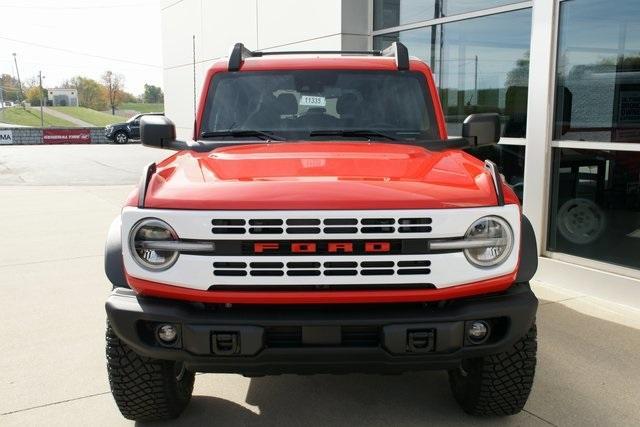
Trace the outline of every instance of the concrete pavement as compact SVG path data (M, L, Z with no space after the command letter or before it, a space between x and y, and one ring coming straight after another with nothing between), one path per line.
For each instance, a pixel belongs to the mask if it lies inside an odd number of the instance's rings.
M0 425L110 425L133 425L119 415L109 392L104 357L104 301L110 289L102 270L102 251L107 228L137 179L143 165L167 153L132 145L110 146L0 147L0 214L3 243L0 247L0 288L3 304L0 319ZM478 419L462 414L449 393L446 372L429 372L396 376L357 375L335 376L284 376L249 379L234 375L198 374L193 399L182 418L170 425L216 424L221 425L465 425L635 425L640 417L640 313L577 294L537 284L536 291L542 299L539 314L539 362L533 392L524 412L508 419Z

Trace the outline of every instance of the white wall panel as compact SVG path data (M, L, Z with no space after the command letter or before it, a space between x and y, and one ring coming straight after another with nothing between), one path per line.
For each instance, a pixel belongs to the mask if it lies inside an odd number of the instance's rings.
M168 7L162 10L162 17L161 21L162 29L162 41L163 63L164 68L188 64L192 64L192 53L193 35L195 34L198 40L201 35L201 4L200 0L184 0Z
M218 1L202 1L202 37L200 41L201 49L197 54L198 60L209 60L228 55L231 46L238 42L244 43L248 48L253 50L257 48L256 5L256 0L234 0L231 7L222 7Z
M340 33L341 29L341 0L258 0L258 48L261 49L290 44L294 42L303 41Z

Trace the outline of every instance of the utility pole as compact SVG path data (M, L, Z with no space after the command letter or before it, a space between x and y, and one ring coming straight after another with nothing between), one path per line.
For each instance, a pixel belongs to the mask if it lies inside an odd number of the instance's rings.
M19 103L22 103L23 96L21 83L18 66L17 59L17 54L15 53L13 53L14 61L16 69L16 73L19 87Z
M43 96L42 75L42 71L39 71L39 80L40 100L40 109L41 127L44 127L43 112Z
M474 91L476 100L476 104L478 104L478 55L475 55L475 69L474 76L475 81L474 86Z

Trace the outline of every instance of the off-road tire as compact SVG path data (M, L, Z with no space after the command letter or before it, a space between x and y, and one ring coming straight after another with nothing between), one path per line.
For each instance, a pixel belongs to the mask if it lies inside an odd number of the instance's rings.
M126 144L129 140L129 138L126 132L122 131L119 131L114 134L114 141L118 144ZM119 135L123 135L121 136L125 137L121 140L119 140Z
M189 402L193 390L195 375L175 362L149 358L138 355L128 346L118 338L107 322L106 341L106 348L108 375L112 394L121 413L125 418L138 421L150 421L172 419L180 415ZM177 365L182 367L178 376L176 369Z
M451 389L456 400L464 411L472 415L483 416L501 416L517 414L523 409L531 390L535 373L537 345L537 332L535 323L527 333L507 351L479 358L465 360L460 368L449 371L449 378Z

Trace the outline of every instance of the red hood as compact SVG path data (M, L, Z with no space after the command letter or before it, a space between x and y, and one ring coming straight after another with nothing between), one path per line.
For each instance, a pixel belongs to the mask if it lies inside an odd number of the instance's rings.
M479 160L461 151L431 152L416 146L379 143L301 142L245 145L223 148L209 153L179 152L158 164L158 172L150 183L145 204L149 208L226 210L343 209L403 209L475 207L496 205L496 197L490 176ZM505 187L505 203L517 203L515 196L511 190Z

